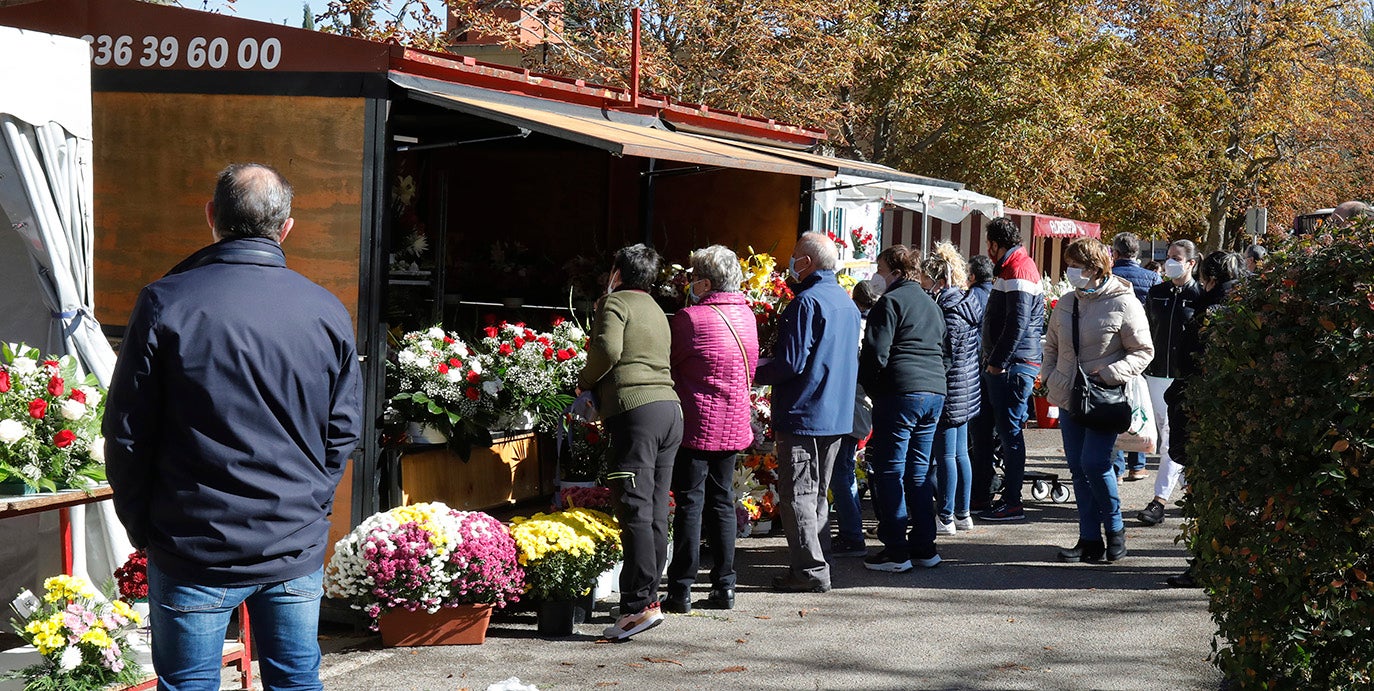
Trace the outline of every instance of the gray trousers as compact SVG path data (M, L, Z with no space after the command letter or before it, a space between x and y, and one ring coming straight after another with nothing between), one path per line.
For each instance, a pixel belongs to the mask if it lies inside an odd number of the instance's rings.
M830 570L824 554L829 551L828 501L825 496L844 435L807 436L775 431L778 466L779 511L788 545L791 579L830 586Z

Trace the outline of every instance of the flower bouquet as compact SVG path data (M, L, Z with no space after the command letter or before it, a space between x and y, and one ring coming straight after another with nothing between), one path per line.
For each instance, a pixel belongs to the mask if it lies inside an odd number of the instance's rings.
M571 393L576 387L578 375L585 364L587 335L574 323L558 317L550 332L535 332L522 322L512 323L503 322L485 327L479 348L484 366L502 383L496 395L495 407L507 415L506 420L493 423L498 427L509 429L524 429L532 427L545 431L552 430L573 400Z
M1045 330L1048 331L1051 316L1053 310L1062 296L1073 291L1073 287L1066 279L1062 279L1057 283L1051 280L1048 274L1043 274L1041 282L1043 297L1045 302L1044 317Z
M462 605L487 605L499 608L518 600L525 587L525 572L517 562L516 544L503 524L485 513L453 510L441 503L426 503L400 507L371 516L335 545L335 551L325 571L325 588L329 597L347 600L351 608L365 612L376 631L383 616L395 610L433 613Z
M776 341L781 312L794 296L783 275L777 271L777 261L768 253L755 253L750 246L750 255L740 260L744 279L741 286L755 316L758 327L760 356L771 355L773 346Z
M569 412L564 415L563 421L565 434L562 438L564 444L561 449L563 456L560 460L561 480L573 482L584 482L595 481L601 474L610 447L609 438L601 421L589 421L582 417Z
M76 362L68 357L42 359L38 350L24 345L0 344L0 495L75 488L83 489L105 479L104 460L104 441L100 434L100 425L103 414L103 391L92 374L78 379Z
M613 502L610 487L564 487L560 489L559 496L560 505L564 508L579 508L592 509L609 515L613 513Z
M759 505L759 514L758 521L770 521L777 516L777 508L778 494L776 490L777 478L777 459L772 453L762 454L746 454L741 462L741 468L737 468L737 476L741 469L752 476L758 488L751 493L756 499Z
M394 356L387 364L387 392L390 398L390 408L406 421L437 427L448 438L450 446L466 461L472 446L488 446L491 442L489 429L497 416L497 399L503 387L501 379L487 367L487 360L471 350L461 339L437 326L427 330L407 333L400 337Z
M563 511L513 519L510 531L518 547L519 563L525 569L527 594L539 600L557 602L571 601L587 594L598 576L622 558L619 526L612 517L602 512L584 508L571 508Z
M864 259L876 257L877 247L877 238L875 233L867 231L864 227L860 226L851 229L849 232L853 242L852 255L854 259Z
M11 621L21 639L36 648L43 662L10 674L25 681L25 691L75 691L104 689L111 686L125 687L141 681L145 674L133 658L127 636L142 623L141 617L125 601L104 601L92 585L84 579L70 576L56 576L44 580L45 593L41 602L25 589L15 601L14 608L22 614L20 619Z
M145 550L137 550L129 555L125 563L114 571L118 598L129 603L146 602L148 597L147 559Z

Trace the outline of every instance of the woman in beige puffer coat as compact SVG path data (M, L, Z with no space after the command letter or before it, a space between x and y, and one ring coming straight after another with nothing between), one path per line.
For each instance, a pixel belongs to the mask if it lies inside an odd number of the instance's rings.
M1050 402L1067 411L1075 376L1080 364L1087 376L1107 385L1124 384L1142 373L1153 359L1154 351L1146 315L1129 282L1111 274L1111 257L1106 246L1094 238L1081 238L1072 242L1064 252L1070 281L1076 290L1060 299L1051 316L1046 335L1042 371L1047 373L1046 383ZM1084 427L1067 414L1059 420L1067 461L1072 475L1079 517L1079 540L1074 547L1060 550L1059 559L1070 562L1116 560L1126 555L1125 537L1116 480L1110 459L1117 435ZM1075 306L1079 314L1079 346L1075 353L1073 330Z

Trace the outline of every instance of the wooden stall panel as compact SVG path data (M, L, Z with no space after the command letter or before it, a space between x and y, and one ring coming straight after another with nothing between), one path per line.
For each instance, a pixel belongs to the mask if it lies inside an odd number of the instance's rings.
M770 251L776 256L787 257L791 252L797 233L801 179L795 176L726 169L690 175L661 177L655 181L654 244L669 261L685 264L690 251L713 244L722 244L743 255L749 246L760 252Z
M118 93L94 93L93 104L95 155L95 275L97 318L107 324L125 324L140 288L162 276L190 253L212 242L203 207L212 196L217 172L231 162L259 162L277 167L293 185L295 228L284 244L289 266L334 293L356 319L358 306L364 134L364 99L278 96Z
M541 492L541 470L538 436L530 434L504 441L488 448L474 448L467 463L444 447L406 453L401 457L403 503L408 504L441 501L452 508L463 510L487 509L538 496Z

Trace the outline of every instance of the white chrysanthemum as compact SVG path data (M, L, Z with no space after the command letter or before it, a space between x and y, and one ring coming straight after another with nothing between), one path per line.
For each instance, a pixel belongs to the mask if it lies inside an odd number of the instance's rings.
M410 365L414 364L417 358L413 352L407 349L402 349L397 354L398 361L403 365Z
M446 335L442 328L436 326L429 329L425 334L431 338L442 340Z
M25 357L16 357L10 365L10 370L20 376L26 376L37 371L37 361L33 359Z
M89 453L92 459L99 463L105 463L105 439L100 436L96 436L91 442L89 449Z
M459 368L455 367L449 369L445 376L448 381L452 383L455 383L463 380L464 376L463 371Z

